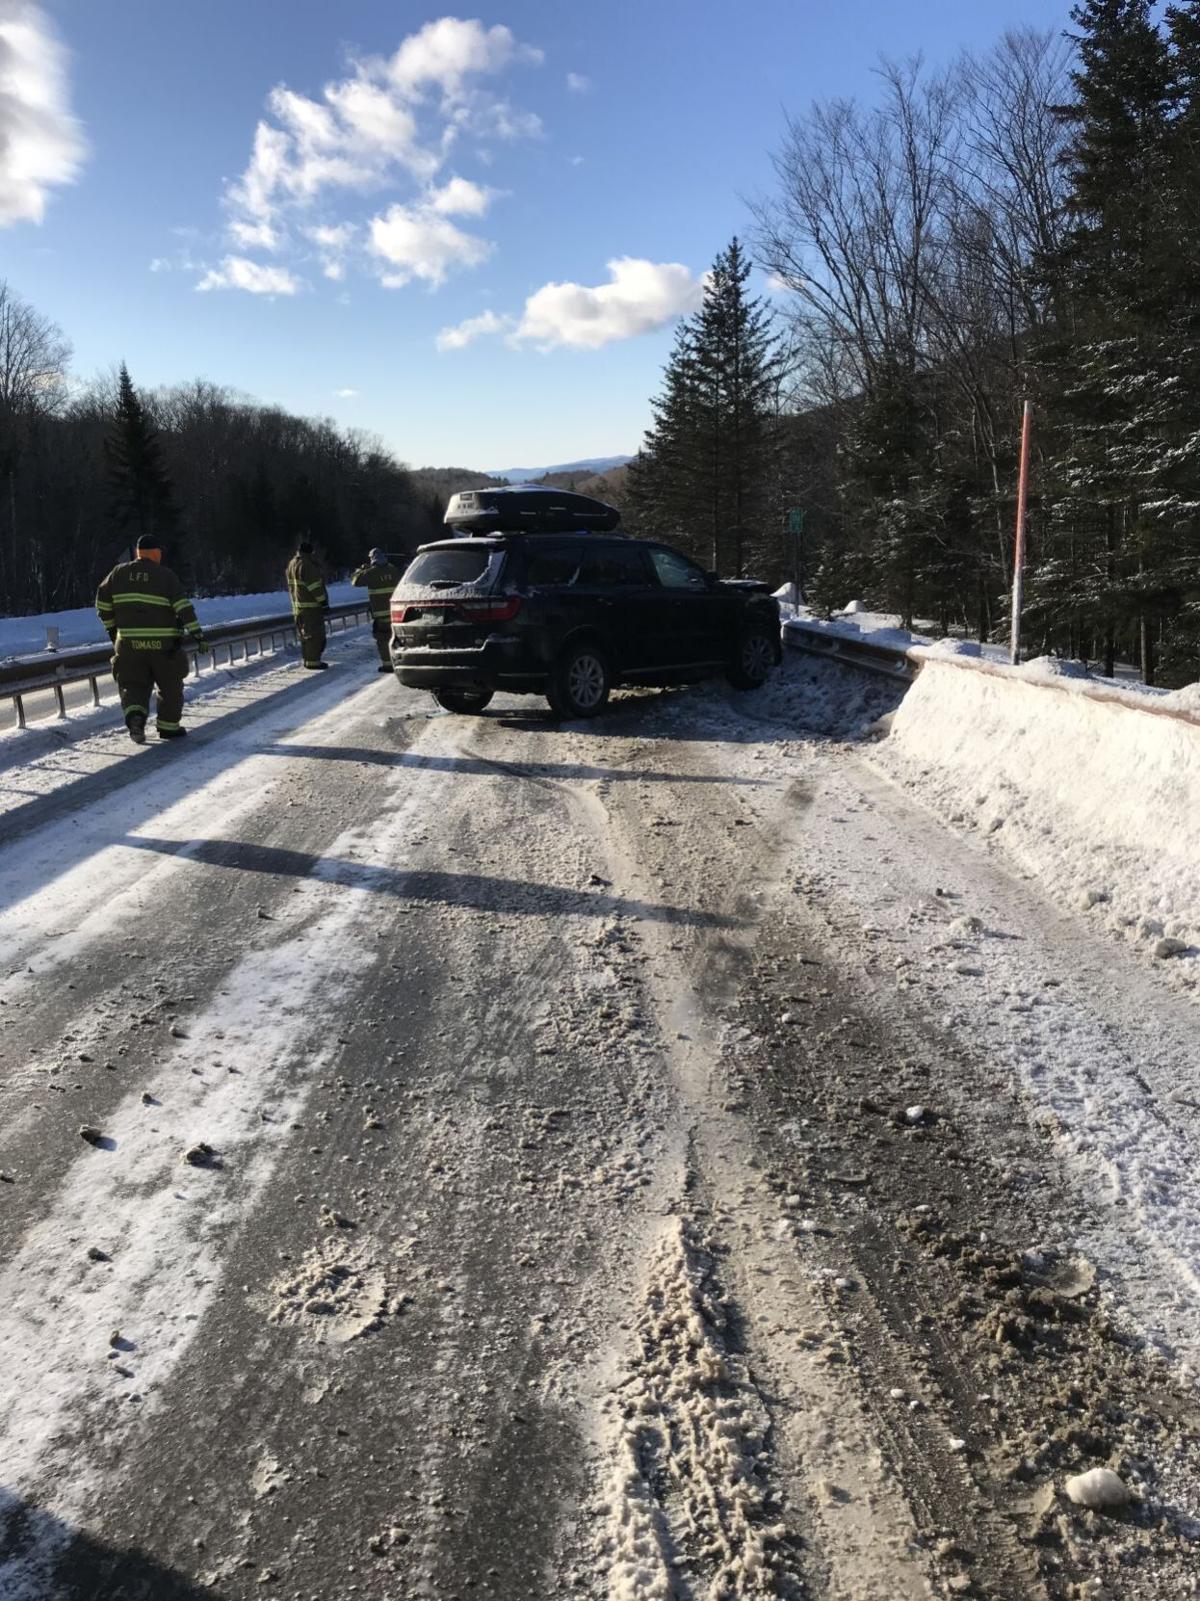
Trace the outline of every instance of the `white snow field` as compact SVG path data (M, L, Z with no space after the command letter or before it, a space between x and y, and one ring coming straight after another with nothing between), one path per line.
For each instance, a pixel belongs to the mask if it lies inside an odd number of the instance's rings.
M46 649L48 628L57 628L59 648L103 643L105 634L95 610L89 607L28 616L0 617L0 658L40 653ZM263 593L195 599L196 612L202 624L222 624L286 613L290 605L287 590ZM344 604L362 598L364 592L346 583L329 585L329 596L333 604Z

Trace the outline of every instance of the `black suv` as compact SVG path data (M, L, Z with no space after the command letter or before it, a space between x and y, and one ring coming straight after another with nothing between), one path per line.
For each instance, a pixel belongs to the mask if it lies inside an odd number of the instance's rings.
M614 684L665 685L723 676L741 690L761 687L781 658L779 607L764 583L720 580L668 546L607 533L498 532L428 544L419 550L391 598L391 657L396 674L403 685L429 689L442 707L462 714L482 711L497 690L545 694L554 712L567 719L600 713Z

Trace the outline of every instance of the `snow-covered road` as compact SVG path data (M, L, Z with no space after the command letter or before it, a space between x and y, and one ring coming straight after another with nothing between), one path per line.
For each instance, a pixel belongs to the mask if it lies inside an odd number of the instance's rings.
M132 750L107 715L0 767L0 1595L7 1601L300 1597L709 1598L1172 1598L1200 1594L1200 1439L1193 1362L1200 1343L1200 1081L1193 1002L913 803L860 746L828 737L885 709L881 690L795 663L759 698L714 688L624 695L593 725L555 726L535 701L498 701L481 719L451 718L376 674L369 640L348 640L325 676L268 663L198 701L187 748ZM1141 1499L1133 1511L1100 1520L1057 1495L1066 1476L1101 1463L1118 1469Z

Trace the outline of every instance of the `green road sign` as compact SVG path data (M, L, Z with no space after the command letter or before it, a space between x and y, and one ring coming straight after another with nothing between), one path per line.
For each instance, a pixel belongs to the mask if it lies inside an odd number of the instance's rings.
M798 536L804 532L805 518L806 513L803 507L791 507L788 512L788 530L790 534Z

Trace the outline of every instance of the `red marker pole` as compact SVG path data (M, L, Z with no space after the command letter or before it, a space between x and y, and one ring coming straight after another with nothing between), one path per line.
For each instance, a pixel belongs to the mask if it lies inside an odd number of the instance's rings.
M1013 665L1019 664L1021 652L1021 626L1023 605L1026 550L1026 521L1032 410L1031 402L1027 399L1024 404L1022 425L1012 591L1012 606L1010 644L1010 660Z

